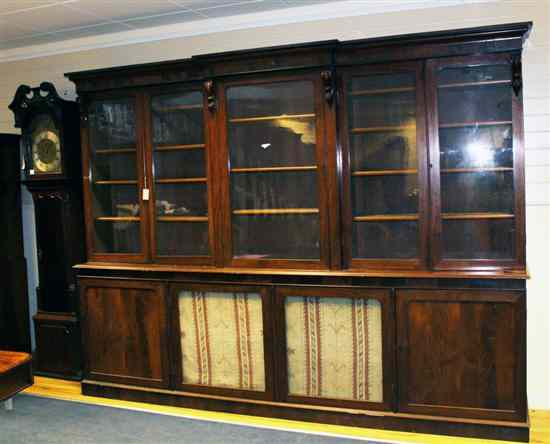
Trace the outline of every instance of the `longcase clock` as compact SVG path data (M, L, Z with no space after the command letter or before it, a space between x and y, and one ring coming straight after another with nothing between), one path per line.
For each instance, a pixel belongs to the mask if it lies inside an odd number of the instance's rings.
M15 127L21 128L23 157L22 174L23 182L32 194L35 208L35 214L39 286L36 290L38 306L37 314L33 317L36 334L36 348L35 373L59 377L79 378L81 373L80 347L76 284L72 266L84 260L84 244L79 129L79 111L77 102L61 99L51 83L44 82L38 87L32 88L26 85L20 85L9 108L15 113Z

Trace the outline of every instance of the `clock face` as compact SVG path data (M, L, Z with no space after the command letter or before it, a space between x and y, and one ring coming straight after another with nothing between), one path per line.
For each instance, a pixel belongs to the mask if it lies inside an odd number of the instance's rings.
M31 171L31 175L46 174L62 174L61 149L59 135L58 131L51 117L46 115L39 115L33 123L33 130L31 134L31 150L33 167Z

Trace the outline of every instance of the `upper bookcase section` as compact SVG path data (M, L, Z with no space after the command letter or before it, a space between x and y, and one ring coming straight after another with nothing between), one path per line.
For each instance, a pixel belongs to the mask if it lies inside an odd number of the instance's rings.
M188 59L65 73L66 77L76 83L78 93L133 87L170 84L252 73L276 72L287 70L354 65L486 53L499 53L520 50L532 27L532 22L516 23L454 30L409 34L396 36L356 40L341 42L337 40L323 41L194 56Z
M521 49L532 24L517 24L348 42L332 41L192 57L186 60L67 74L81 96L84 201L88 259L93 262L132 262L216 268L367 271L386 270L415 272L456 270L494 272L525 271L525 221Z

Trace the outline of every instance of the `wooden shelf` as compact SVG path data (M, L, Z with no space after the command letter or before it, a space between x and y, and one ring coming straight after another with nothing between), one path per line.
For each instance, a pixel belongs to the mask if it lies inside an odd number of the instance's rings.
M460 83L454 83L438 85L438 88L442 89L449 88L471 87L476 86L502 85L511 84L511 80L491 80L489 81L466 82Z
M372 222L393 221L415 221L419 219L418 214L397 214L393 215L387 214L389 215L373 215L357 216L353 217L353 221L360 222Z
M282 215L291 214L289 215L298 214L318 214L320 209L314 208L284 208L282 209L244 209L234 210L231 212L235 215Z
M474 212L470 213L444 213L441 215L442 219L447 220L465 220L488 219L510 219L515 217L514 214L506 213L499 213Z
M314 113L309 113L305 114L286 114L270 116L265 116L242 118L234 118L227 120L231 123L245 123L252 122L267 121L283 119L293 119L312 118L316 117Z
M97 180L99 181L94 181L93 184L98 185L137 185L138 181L136 180Z
M153 112L165 113L182 111L203 109L203 105L201 104L195 104L191 105L176 105L167 107L153 108Z
M109 222L138 222L140 221L140 217L134 216L105 216L103 217L96 217L95 219L96 221Z
M441 173L468 173L489 172L510 172L515 169L511 167L493 167L491 168L458 168L444 169L440 169Z
M183 144L177 145L165 145L157 146L155 147L155 151L174 151L183 150L198 149L205 148L205 144Z
M350 174L353 176L373 176L396 175L402 175L417 174L419 170L415 169L397 169L393 170L375 170L359 171L355 171Z
M155 183L160 184L172 184L193 183L205 183L207 182L207 178L203 177L199 177L195 178L175 178L157 179L156 178Z
M287 172L298 171L296 172L303 171L313 171L317 170L317 166L312 165L310 166L304 166L272 167L261 167L239 168L233 168L229 171L232 173L251 173L274 172Z
M458 128L474 126L494 126L507 125L511 125L514 123L511 121L478 121L474 122L464 122L456 123L440 124L439 127L440 129L451 128Z
M393 88L387 88L375 89L363 90L351 91L350 94L352 96L377 95L384 94L407 92L415 91L415 87L397 87Z
M159 222L208 222L209 217L205 216L157 216L156 220Z
M115 149L98 149L94 150L95 155L96 154L121 154L136 153L136 148L117 148Z
M382 126L374 127L354 128L350 129L352 134L357 134L373 132L381 132L402 131L416 129L416 125L399 125L395 126Z

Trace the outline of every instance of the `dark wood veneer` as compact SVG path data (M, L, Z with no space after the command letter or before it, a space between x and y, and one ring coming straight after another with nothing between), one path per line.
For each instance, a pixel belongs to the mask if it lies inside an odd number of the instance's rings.
M131 283L90 279L80 281L83 330L84 367L86 375L98 380L167 388L169 384L169 357L167 337L168 331L167 308L164 286L153 283L135 282Z
M409 431L527 441L529 433L526 396L525 239L523 132L520 65L522 44L532 26L529 22L480 28L344 42L333 41L200 56L184 60L67 74L83 98L84 183L86 199L88 262L75 267L80 275L85 371L83 391L87 394L249 414ZM319 258L235 257L233 242L231 183L228 87L308 80L314 85L316 162L290 167L291 171L317 171L319 226ZM511 209L486 212L442 211L440 173L453 168L440 165L436 68L446 66L478 66L497 63L512 69L512 80L480 80L483 85L510 86L513 133L513 166L486 167L484 173L507 172L514 175L515 257L447 259L442 256L442 219L510 218ZM407 259L353 258L351 178L346 81L353 76L410 73L415 77L416 148L417 165L377 167L361 167L359 175L418 174L418 216L410 211L388 210L373 215L383 221L418 220L418 255ZM374 402L290 396L288 386L285 298L295 294L315 297L374 298L382 303L383 367L383 401ZM208 226L210 256L157 257L156 249L152 114L149 103L154 94L201 90L203 95L204 144L208 190ZM263 392L184 384L177 294L182 289L206 291L256 291L262 297L266 388ZM133 97L136 105L139 187L152 189L149 202L140 199L142 248L140 254L104 254L94 251L89 176L90 168L88 106L95 99ZM412 105L393 120L380 111L382 124L364 125L372 132L402 129ZM237 165L237 173L280 173L278 162L252 167ZM283 214L280 208L258 206L243 209L252 215L267 209ZM391 83L381 88L386 93L404 89ZM443 127L457 127L468 122L443 122ZM475 169L459 163L453 172ZM370 224L372 214L367 212L359 221ZM469 78L456 82L461 85L472 83ZM396 243L389 229L386 238ZM259 114L261 120L277 118ZM489 245L490 233L482 240Z
M398 359L399 379L399 411L415 413L490 419L500 419L521 421L526 419L525 378L525 296L523 292L514 291L436 290L397 290Z

